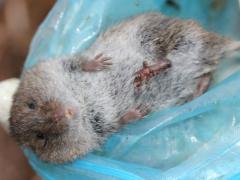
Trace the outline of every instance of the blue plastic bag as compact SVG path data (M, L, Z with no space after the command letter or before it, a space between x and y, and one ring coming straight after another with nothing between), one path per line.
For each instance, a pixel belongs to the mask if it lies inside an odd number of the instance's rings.
M205 94L192 102L179 107L174 107L151 115L146 119L127 126L118 133L112 135L101 149L71 163L62 165L55 165L42 162L30 151L25 151L32 166L43 179L78 179L82 178L89 179L211 179L219 178L226 179L239 179L240 173L240 73L236 73L222 83L217 83L231 73L239 68L237 61L231 60L223 62L216 73L215 78L216 85ZM214 0L191 1L187 0L116 0L91 0L59 0L38 31L32 43L29 55L24 68L28 68L42 60L79 53L91 45L99 34L108 27L131 16L146 12L159 11L167 15L171 15L189 19L195 19L207 29L235 38L239 38L240 22L240 14L238 1Z

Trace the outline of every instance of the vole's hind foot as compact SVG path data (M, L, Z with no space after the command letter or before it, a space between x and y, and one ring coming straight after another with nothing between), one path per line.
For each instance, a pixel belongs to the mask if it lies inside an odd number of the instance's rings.
M171 63L170 60L169 60L165 58L161 59L159 59L156 64L149 66L150 71L152 74L152 76L154 76L171 67Z
M120 122L123 124L129 123L136 120L143 119L148 113L149 115L149 111L148 109L142 110L140 109L144 109L142 107L142 105L139 105L138 107L131 109L125 114L120 118Z
M145 60L143 63L143 68L135 73L136 76L134 80L134 86L139 89L142 84L143 81L149 81L152 77L157 75L163 71L171 67L171 63L168 59L164 58L157 61L157 63L149 66Z
M211 75L209 74L204 74L204 75L200 77L199 82L197 86L197 88L193 95L193 98L191 99L194 99L200 96L205 92L206 92L209 87L209 86L211 79Z
M91 60L87 62L82 65L83 67L81 68L85 71L90 72L99 71L110 68L110 67L112 64L110 60L112 59L110 57L106 57L101 53L96 56Z

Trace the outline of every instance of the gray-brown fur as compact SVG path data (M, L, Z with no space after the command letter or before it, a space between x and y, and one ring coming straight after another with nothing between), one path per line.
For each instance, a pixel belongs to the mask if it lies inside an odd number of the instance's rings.
M182 104L192 97L202 76L206 74L212 74L220 57L239 49L240 44L207 32L192 21L185 21L167 17L157 13L150 13L134 17L111 28L101 35L91 47L82 54L71 58L48 61L39 64L24 73L18 90L15 96L11 112L10 124L12 134L19 143L33 149L40 158L47 161L60 163L73 160L99 147L108 135L120 128L122 124L119 120L130 109L141 104L152 112L178 104ZM134 73L140 70L144 60L150 65L156 63L161 56L171 61L172 66L152 79L141 87L140 93L136 93L133 83L134 79ZM112 58L112 65L110 69L96 72L84 72L81 68L82 61L90 60L100 53ZM69 119L53 123L51 114L55 106L64 109L70 107L76 108L76 113ZM36 109L29 109L29 104L33 99L36 104Z

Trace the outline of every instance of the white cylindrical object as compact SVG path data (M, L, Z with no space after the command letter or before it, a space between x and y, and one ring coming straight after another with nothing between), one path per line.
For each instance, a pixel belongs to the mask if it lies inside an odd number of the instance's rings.
M9 124L8 120L10 112L10 110L12 103L12 99L15 92L19 84L19 79L13 78L11 79L5 80L0 82L0 123L8 133L9 129Z

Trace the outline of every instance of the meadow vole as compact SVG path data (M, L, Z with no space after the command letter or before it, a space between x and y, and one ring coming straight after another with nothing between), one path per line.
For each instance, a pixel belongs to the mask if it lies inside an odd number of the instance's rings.
M66 162L82 156L98 147L108 135L117 130L124 124L136 119L140 119L148 113L172 106L184 103L200 95L207 90L212 74L216 67L219 59L240 49L240 42L232 41L213 33L209 33L192 20L181 20L164 16L158 13L147 13L132 18L110 28L97 39L93 45L82 54L71 57L42 62L30 69L23 72L22 80L14 98L10 119L10 131L19 144L30 148L43 160L58 163Z

